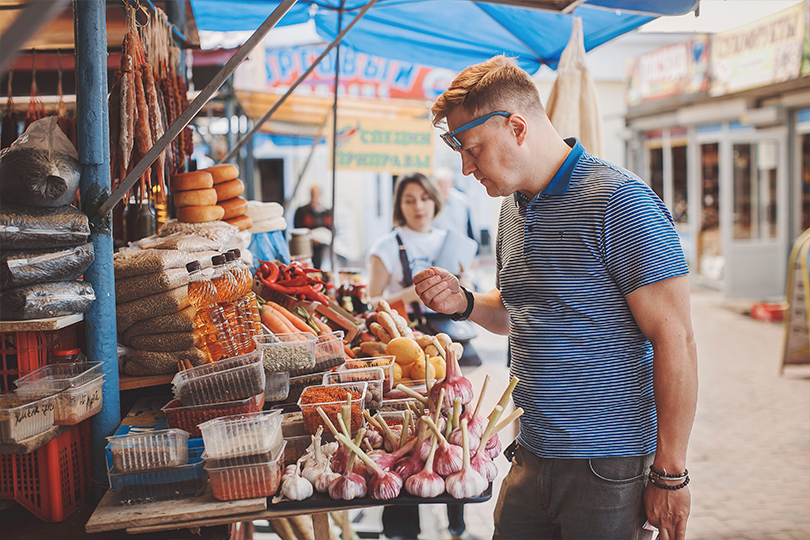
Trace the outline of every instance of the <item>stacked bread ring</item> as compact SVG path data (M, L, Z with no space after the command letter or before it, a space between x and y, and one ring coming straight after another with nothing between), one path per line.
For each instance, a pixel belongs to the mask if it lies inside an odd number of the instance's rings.
M240 231L248 229L253 225L250 217L246 215L247 207L247 200L241 196L245 189L244 183L238 178L239 170L236 165L228 164L220 164L202 170L211 174L213 179L213 187L217 195L216 205L222 209L223 215L221 219L232 225L237 226Z
M215 221L222 219L225 211L217 205L217 192L214 188L214 181L210 172L200 171L193 172L176 174L171 177L170 186L173 197L173 204L178 207L177 218L179 222L196 223Z

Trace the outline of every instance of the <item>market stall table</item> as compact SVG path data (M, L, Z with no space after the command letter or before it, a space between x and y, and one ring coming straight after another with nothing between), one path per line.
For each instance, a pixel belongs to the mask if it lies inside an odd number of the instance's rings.
M125 529L130 534L199 527L266 519L270 520L300 515L312 515L316 540L329 539L328 512L385 505L442 504L453 503L480 503L489 500L492 495L492 484L478 497L458 500L446 494L432 499L426 499L403 494L392 500L382 501L365 498L349 501L333 500L322 494L317 493L305 501L284 501L274 505L268 503L268 498L259 498L224 502L214 499L209 485L203 495L190 499L123 506L118 503L113 493L108 491L104 496L86 525L86 532L91 533Z

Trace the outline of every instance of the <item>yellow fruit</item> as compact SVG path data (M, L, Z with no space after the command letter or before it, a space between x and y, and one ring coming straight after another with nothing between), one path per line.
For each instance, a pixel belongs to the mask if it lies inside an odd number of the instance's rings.
M423 351L415 340L405 337L393 338L387 345L385 350L386 354L395 356L395 362L404 366L411 364L420 358L424 355Z
M411 378L416 379L426 379L426 361L424 357L422 357L414 362L410 367L410 374Z
M412 362L414 363L404 365L400 364L394 364L399 366L400 367L401 375L403 379L408 379L413 378L412 374L411 373L411 369L416 363L417 362Z
M395 387L401 381L402 377L402 368L400 364L394 363L393 366L393 386Z
M446 363L444 359L439 356L435 356L430 358L431 368L431 375L433 379L441 379L445 378L446 374Z

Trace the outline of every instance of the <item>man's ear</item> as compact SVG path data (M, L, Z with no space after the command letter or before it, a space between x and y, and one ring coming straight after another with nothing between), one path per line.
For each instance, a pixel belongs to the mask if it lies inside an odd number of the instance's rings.
M513 113L508 119L510 127L518 145L524 144L526 140L528 129L528 124L525 118L517 113Z

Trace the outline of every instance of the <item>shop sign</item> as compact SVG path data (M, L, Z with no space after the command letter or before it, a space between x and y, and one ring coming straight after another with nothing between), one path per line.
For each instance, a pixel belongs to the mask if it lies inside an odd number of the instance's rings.
M339 118L337 140L335 147L337 168L344 169L399 174L418 171L429 174L432 169L434 132L429 120L392 121L357 118Z
M672 96L702 92L708 90L709 42L709 35L699 35L686 41L662 47L636 58L629 60L627 66L627 88L626 97L628 105L633 106L643 102Z
M709 91L710 95L717 96L794 79L799 76L802 63L802 47L805 37L805 5L801 3L741 28L716 34L713 38L711 52L712 78Z
M434 100L450 85L456 74L450 70L428 67L372 56L343 47L340 51L339 95L368 98L393 98ZM268 48L253 55L237 70L234 81L235 88L242 90L283 93L305 72L322 53L325 45L287 48ZM296 96L332 96L334 91L336 49L333 49L295 90Z

